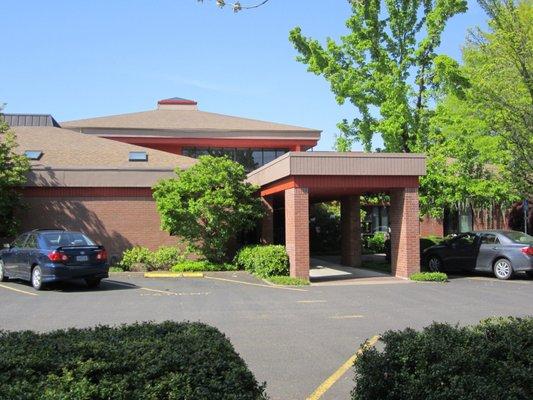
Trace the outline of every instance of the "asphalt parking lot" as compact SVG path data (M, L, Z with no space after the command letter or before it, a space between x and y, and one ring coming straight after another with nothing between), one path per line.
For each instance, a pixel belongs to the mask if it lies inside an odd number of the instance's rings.
M35 292L30 286L20 282L0 282L0 328L6 330L29 330L44 331L70 327L85 327L100 324L115 324L143 321L183 320L200 321L213 325L226 334L259 380L267 382L267 390L273 400L307 399L326 380L331 386L320 399L347 399L352 386L353 373L351 369L337 380L328 380L355 352L362 342L388 329L419 328L436 321L464 324L474 323L489 316L510 315L518 316L533 315L533 281L521 278L503 282L489 277L457 277L446 283L431 283L362 281L351 284L291 288L270 286L243 273L220 273L197 279L146 279L140 276L119 274L103 281L100 289L88 289L81 283L62 284L45 291Z

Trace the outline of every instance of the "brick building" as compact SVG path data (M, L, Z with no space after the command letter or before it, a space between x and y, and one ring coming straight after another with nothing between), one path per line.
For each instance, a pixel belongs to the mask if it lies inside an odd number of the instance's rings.
M20 152L28 156L32 166L26 187L21 189L29 207L20 211L24 230L36 228L59 227L84 231L108 248L112 257L118 258L123 250L134 245L142 245L154 249L161 245L176 243L176 239L160 230L160 222L151 193L151 187L160 179L172 176L174 168L189 168L201 154L225 155L242 164L249 170L248 180L261 186L260 195L267 211L260 230L263 243L273 242L275 235L286 245L291 260L291 275L305 277L309 275L309 205L316 202L341 200L342 258L344 265L360 266L360 250L359 195L369 193L388 193L391 198L388 220L391 226L392 270L395 275L405 277L419 269L418 177L425 173L425 161L423 155L319 152L308 151L318 143L321 131L200 111L195 101L178 98L159 100L156 110L58 123L50 116L7 114L3 117L17 134Z

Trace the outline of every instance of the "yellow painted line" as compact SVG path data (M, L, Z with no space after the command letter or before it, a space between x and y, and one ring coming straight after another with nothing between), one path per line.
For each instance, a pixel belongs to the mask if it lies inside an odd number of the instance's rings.
M201 272L146 272L144 275L145 278L181 278L179 277L188 278L203 278L204 274Z
M305 292L308 290L304 289L287 287L283 286L273 285L267 285L254 283L235 280L224 278L205 276L206 279L218 280L221 281L235 283L246 285L256 286L269 288L274 289L288 290L295 291L301 291Z
M371 347L375 345L379 339L379 336L376 335L363 344L363 346L329 377L306 399L309 400L317 400L321 398L343 375L351 368L364 349Z
M18 289L8 286L1 284L0 283L0 287L10 290L20 293L21 293L33 296L39 296L35 293L29 292Z
M332 319L350 319L363 318L363 315L344 315L342 316L335 316L329 317Z
M323 303L328 302L325 300L299 300L301 301L297 301L297 303L307 304L314 303Z

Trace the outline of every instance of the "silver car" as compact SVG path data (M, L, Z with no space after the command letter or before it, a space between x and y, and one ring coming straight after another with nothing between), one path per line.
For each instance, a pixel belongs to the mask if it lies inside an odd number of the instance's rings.
M499 279L506 280L512 277L514 273L524 271L528 276L533 277L533 237L522 232L503 230L488 230L463 233L434 246L428 248L424 251L422 261L428 266L430 271L461 271L465 272L476 271L492 272Z

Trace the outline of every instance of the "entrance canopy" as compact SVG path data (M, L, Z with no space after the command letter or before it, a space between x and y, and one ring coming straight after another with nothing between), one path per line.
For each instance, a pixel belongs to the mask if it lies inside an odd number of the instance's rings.
M344 264L351 266L361 266L360 210L359 195L371 193L388 193L391 199L391 265L393 274L400 277L406 277L420 269L419 240L419 206L418 197L419 177L425 175L425 156L421 154L338 152L290 152L248 174L248 181L259 186L266 212L262 228L262 242L273 243L273 208L274 200L281 200L284 204L284 224L285 242L291 265L291 276L309 277L309 203L337 200L341 203L342 260Z

